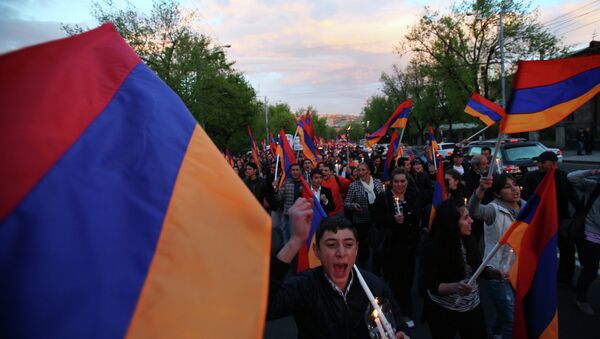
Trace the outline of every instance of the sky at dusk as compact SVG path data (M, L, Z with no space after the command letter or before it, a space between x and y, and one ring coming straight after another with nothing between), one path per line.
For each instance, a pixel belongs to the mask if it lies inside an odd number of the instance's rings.
M407 60L394 53L394 48L407 32L407 28L417 22L425 6L448 13L450 1L364 1L344 0L334 1L224 0L204 1L180 0L184 8L197 10L200 18L196 28L214 39L216 45L232 45L226 51L228 57L236 61L236 68L242 71L262 99L266 96L270 103L285 102L294 110L311 105L321 113L359 114L369 96L379 93L381 72L390 72L393 64L404 65ZM78 24L92 28L99 25L90 14L91 0L0 0L0 53L66 36L60 28L63 23ZM564 42L579 48L586 47L593 38L600 41L600 1L580 0L567 1L549 0L535 0L532 5L539 8L540 22L545 23L571 11L576 18L557 28L555 34L564 37ZM152 7L152 0L129 0L131 4L148 15ZM114 0L114 7L125 8L128 1Z

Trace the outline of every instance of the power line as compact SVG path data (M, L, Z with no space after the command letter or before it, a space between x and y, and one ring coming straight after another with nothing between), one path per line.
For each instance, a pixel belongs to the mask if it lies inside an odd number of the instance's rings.
M597 20L586 24L585 24L573 29L563 33L564 34L565 34L578 30L582 28L598 22L600 22L600 19Z
M554 24L553 22L559 20L564 17L568 16L573 13L590 6L598 2L600 2L600 0L595 0L575 9L563 14L558 16L543 23L541 24L544 26L546 26Z

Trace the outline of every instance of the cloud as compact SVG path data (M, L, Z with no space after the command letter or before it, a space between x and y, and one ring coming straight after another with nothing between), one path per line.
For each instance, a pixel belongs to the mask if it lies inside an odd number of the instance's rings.
M217 44L231 44L232 48L227 51L228 55L237 61L236 66L245 73L255 88L260 88L260 94L287 101L293 109L313 103L320 112L360 113L365 97L377 91L379 79L382 71L390 68L393 63L403 62L399 56L393 53L393 47L402 37L406 29L418 16L420 9L403 2L375 1L366 6L364 1L268 1L249 0L221 2L199 2L198 9L203 18L219 18L218 22L203 20L197 25L201 31L207 32L218 39ZM343 96L356 98L352 102L331 99L336 97Z

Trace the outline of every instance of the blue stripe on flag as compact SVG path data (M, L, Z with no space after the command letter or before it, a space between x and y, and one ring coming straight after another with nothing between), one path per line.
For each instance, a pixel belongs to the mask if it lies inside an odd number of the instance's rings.
M179 98L143 64L139 64L130 74L107 107L76 142L0 226L0 314L3 336L35 338L117 338L125 335L152 260L174 184L190 138L196 124ZM70 322L58 321L67 318Z

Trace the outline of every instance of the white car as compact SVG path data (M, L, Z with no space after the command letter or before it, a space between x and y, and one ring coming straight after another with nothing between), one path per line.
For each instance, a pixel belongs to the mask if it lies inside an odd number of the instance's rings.
M442 143L438 143L439 149L437 153L439 153L437 154L443 158L443 159L451 155L454 149L455 145L455 143L445 142L440 142Z

